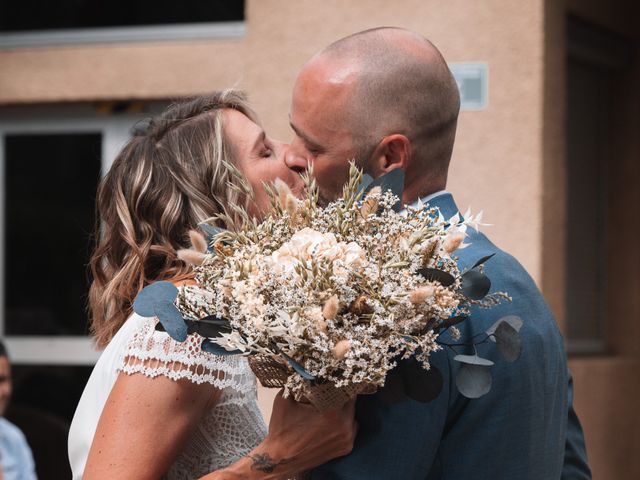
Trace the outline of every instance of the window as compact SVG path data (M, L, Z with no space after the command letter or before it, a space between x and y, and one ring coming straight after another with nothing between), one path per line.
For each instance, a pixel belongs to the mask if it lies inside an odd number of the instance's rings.
M0 199L0 336L5 337L13 362L19 364L92 365L97 356L88 337L86 306L88 287L87 265L93 240L95 193L102 172L106 171L119 150L129 137L130 128L144 115L127 113L100 115L90 106L48 109L0 109L0 183L4 193Z
M244 34L244 0L186 0L182 1L160 0L63 0L52 2L43 0L1 1L0 6L0 47L12 47L74 43L149 40L170 40L184 38L238 37Z
M567 218L566 287L567 297L566 308L568 349L572 353L596 353L605 351L608 347L606 336L606 322L610 312L611 274L612 255L620 253L611 251L608 237L611 191L614 187L610 177L612 162L616 162L619 155L614 146L614 122L619 120L616 108L619 76L630 66L631 50L625 40L614 34L571 17L568 22L567 95L566 143L567 147Z
M88 287L86 265L91 243L91 234L94 224L94 199L101 168L101 133L9 134L4 136L5 190L5 266L4 270L5 300L5 335L82 335L87 333L85 309L83 303Z
M147 114L126 113L135 107L154 111L162 106L121 103L102 104L98 110L88 106L37 108L0 108L0 273L0 337L4 337L13 367L13 398L6 416L23 430L33 451L39 478L70 478L66 447L69 424L98 354L87 335L88 328L85 307L88 288L87 262L92 244L95 193L98 182L128 138L132 126Z

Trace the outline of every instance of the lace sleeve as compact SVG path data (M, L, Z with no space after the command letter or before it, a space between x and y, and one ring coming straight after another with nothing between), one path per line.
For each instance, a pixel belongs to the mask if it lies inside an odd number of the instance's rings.
M140 321L124 351L118 370L128 374L140 373L149 377L165 376L173 380L186 379L198 384L209 383L220 389L230 388L240 393L250 393L255 387L251 371L246 358L238 355L228 356L218 356L202 351L200 347L203 337L197 334L190 334L185 342L176 342L167 333L154 330L158 319L137 317L128 319Z

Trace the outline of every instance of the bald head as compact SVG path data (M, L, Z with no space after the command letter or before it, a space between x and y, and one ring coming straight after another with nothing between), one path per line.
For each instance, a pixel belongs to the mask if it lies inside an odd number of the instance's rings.
M343 99L335 120L351 132L354 150L361 158L368 158L382 137L395 133L405 135L411 143L411 158L406 167L408 182L425 185L425 189L443 188L453 147L460 102L457 85L443 57L434 45L416 33L396 28L380 28L356 33L330 45L311 59L302 70L299 77L313 76L315 82L334 91L326 101ZM426 192L416 191L417 196Z

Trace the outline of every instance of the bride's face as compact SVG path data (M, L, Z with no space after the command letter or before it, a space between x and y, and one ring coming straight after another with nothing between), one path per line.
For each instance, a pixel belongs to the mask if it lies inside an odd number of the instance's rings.
M249 213L259 218L270 208L269 198L262 183L272 183L278 177L288 184L295 195L300 196L303 190L304 185L299 175L294 171L288 168L284 160L289 145L269 138L262 128L243 114L233 109L226 109L223 114L224 127L227 138L234 147L237 160L236 166L245 176L255 193L255 202L249 205Z

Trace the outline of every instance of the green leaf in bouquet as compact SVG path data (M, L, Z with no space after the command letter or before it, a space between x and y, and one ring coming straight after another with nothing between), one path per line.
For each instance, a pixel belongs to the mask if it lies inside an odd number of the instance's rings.
M507 321L502 320L497 325L490 338L496 342L498 347L502 354L508 362L514 362L519 358L522 350L522 342L518 330Z
M378 390L377 395L382 402L388 405L392 405L397 404L407 399L405 392L403 380L397 368L387 374L384 386Z
M453 360L464 364L490 367L494 365L494 362L484 358L480 357L477 355L456 355Z
M176 298L178 294L178 290L176 286L170 282L164 281L160 281L147 286L140 291L134 300L133 305L133 311L143 317L151 317L155 316L155 307L157 303L164 301L173 302Z
M187 339L187 326L180 312L173 303L178 294L178 288L170 282L162 281L149 285L139 292L133 303L133 309L135 313L144 317L157 317L162 325L162 328L174 339L181 342Z
M188 333L197 333L205 337L212 338L220 336L221 333L227 333L231 331L231 327L228 320L215 316L208 316L198 320L185 320L188 327Z
M456 385L460 393L464 396L471 399L478 398L486 394L490 391L492 384L491 367L484 364L464 363L456 375Z
M211 251L211 245L213 238L222 233L226 231L226 230L211 224L204 222L197 224L201 230L206 233L206 241L209 246L207 251ZM225 243L227 242L222 242Z
M455 277L448 273L442 270L434 268L422 268L417 271L417 273L425 278L426 280L439 282L442 286L447 287L452 286L455 282Z
M230 351L221 346L214 342L208 339L204 339L201 345L202 350L209 353L216 355L222 356L226 356L235 355L243 353L239 350L234 350Z
M213 237L225 231L225 230L219 227L203 222L198 224L198 225L204 232Z
M287 355L281 352L291 366L303 379L311 381L316 379L315 377L307 372L302 366L302 365Z
M519 332L522 327L524 322L519 316L513 315L507 315L509 316L502 317L486 330L486 334L490 336L491 340L495 342L495 338L493 336L497 328L502 322L506 322L518 332Z
M491 281L487 276L480 272L474 270L470 270L463 274L461 278L462 281L461 286L461 290L464 295L473 300L482 300L488 293L491 287Z
M476 262L469 270L472 270L484 264L485 263L494 256L495 256L496 253L495 252L491 254L483 257L477 261Z
M156 303L154 309L155 315L163 325L165 331L175 340L179 342L183 342L186 340L188 333L188 328L181 314L172 301L164 299Z
M443 378L441 373L434 365L427 371L414 357L401 361L399 365L399 372L402 379L406 396L416 401L423 403L429 402L436 398L442 390L443 384Z

